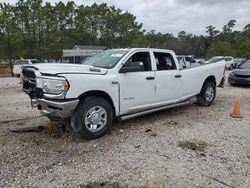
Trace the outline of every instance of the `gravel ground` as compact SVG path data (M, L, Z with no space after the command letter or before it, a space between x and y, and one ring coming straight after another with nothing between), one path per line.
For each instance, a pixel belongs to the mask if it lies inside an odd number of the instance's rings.
M0 78L0 187L125 187L246 187L250 187L250 87L233 87L228 85L223 89L218 88L216 102L211 107L201 107L194 105L190 105L159 112L122 122L117 122L105 136L99 139L90 141L82 140L75 136L71 130L63 128L54 123L50 123L47 118L40 116L39 111L31 108L29 98L19 90L18 79L14 78ZM234 99L239 99L241 103L241 109L242 119L233 119L228 115L233 109ZM14 128L40 125L45 127L41 132L11 132Z

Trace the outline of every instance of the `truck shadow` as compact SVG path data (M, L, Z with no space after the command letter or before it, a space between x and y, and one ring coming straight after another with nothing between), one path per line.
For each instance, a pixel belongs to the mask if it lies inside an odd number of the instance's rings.
M122 121L116 121L113 126L112 131L115 131L117 129L125 129L129 131L130 128L141 126L146 128L159 125L160 126L162 125L161 124L170 126L171 127L181 127L185 126L183 125L178 122L179 116L183 116L187 117L187 118L191 116L193 109L198 107L198 106L194 104L189 104L191 105L187 105L170 109L163 110L133 118L128 120Z

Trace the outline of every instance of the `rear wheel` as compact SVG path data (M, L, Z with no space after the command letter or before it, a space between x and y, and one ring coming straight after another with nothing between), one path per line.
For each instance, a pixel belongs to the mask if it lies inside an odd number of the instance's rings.
M83 138L88 139L93 139L98 138L104 135L107 130L111 127L113 120L113 110L109 102L104 99L100 97L90 96L80 102L79 105L76 110L72 117L71 121L71 125L74 131L75 132Z
M216 87L214 82L210 81L206 81L203 86L201 91L200 94L197 95L197 103L200 105L205 106L209 106L214 102L216 95Z

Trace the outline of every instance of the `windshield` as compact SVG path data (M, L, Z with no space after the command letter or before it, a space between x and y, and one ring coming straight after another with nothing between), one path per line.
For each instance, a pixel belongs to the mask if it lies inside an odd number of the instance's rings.
M21 65L28 64L30 63L26 60L16 60L14 64L17 65Z
M209 58L208 63L214 63L220 61L224 59L223 57L214 57L210 59Z
M81 64L88 65L90 65L94 67L97 67L110 69L114 67L119 61L129 50L108 50L97 54L81 62Z
M250 60L247 61L240 66L240 69L250 69Z

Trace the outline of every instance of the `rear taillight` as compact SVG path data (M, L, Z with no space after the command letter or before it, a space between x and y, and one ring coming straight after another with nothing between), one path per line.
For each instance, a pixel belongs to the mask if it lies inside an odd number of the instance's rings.
M226 66L225 65L223 75L225 75L226 70Z

